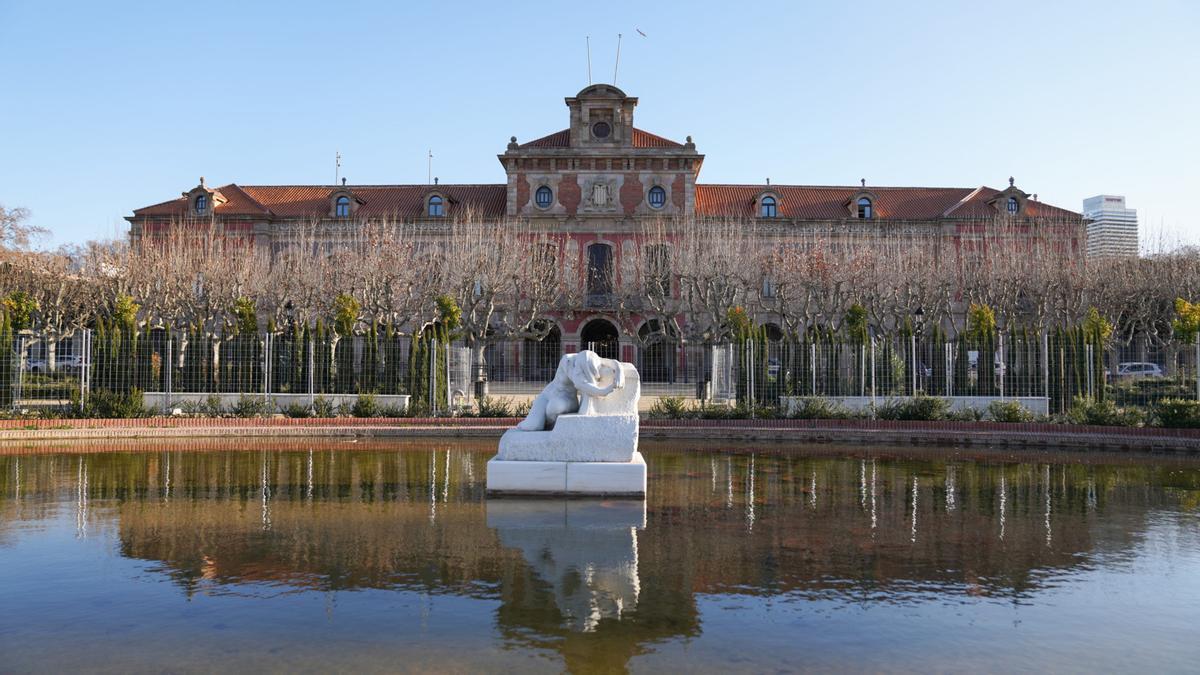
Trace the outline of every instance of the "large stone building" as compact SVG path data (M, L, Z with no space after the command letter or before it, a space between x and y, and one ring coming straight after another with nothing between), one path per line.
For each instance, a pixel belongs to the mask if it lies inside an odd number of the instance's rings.
M689 136L682 143L636 128L634 115L639 100L611 85L595 84L564 100L569 112L569 127L525 143L513 137L498 158L507 178L503 184L480 185L240 185L208 186L203 180L177 198L136 210L129 219L133 240L187 219L214 219L228 232L239 232L263 246L270 246L289 224L386 219L431 223L469 212L482 219L523 219L564 235L563 260L576 259L582 269L611 271L595 277L619 280L643 220L665 218L729 218L768 221L778 230L815 228L842 229L889 227L967 239L988 219L1007 218L1030 223L1082 223L1080 214L1045 204L1010 183L1006 188L975 187L951 188L855 186L806 186L763 184L702 184L697 182L704 159ZM560 319L556 334L567 352L586 344L625 345L620 357L633 361L633 337L645 326L622 326L600 306L589 306ZM1063 244L1081 251L1082 239L1069 227Z

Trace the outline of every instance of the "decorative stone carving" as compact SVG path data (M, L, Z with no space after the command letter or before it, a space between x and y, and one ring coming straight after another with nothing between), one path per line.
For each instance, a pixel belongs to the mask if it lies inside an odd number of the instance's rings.
M587 350L562 357L553 381L536 397L527 418L501 437L498 454L489 462L487 482L489 492L527 494L596 494L640 496L645 494L645 463L637 449L639 426L640 377L631 364L603 358L594 352Z
M586 182L584 193L584 212L608 212L615 211L618 205L617 200L618 191L620 186L618 180L614 178L599 177Z

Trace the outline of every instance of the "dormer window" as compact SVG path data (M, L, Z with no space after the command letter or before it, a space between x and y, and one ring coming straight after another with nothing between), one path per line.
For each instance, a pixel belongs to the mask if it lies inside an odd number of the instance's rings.
M856 214L859 219L869 219L873 218L873 207L871 199L867 197L862 197L857 200L857 210Z
M202 215L207 211L208 205L208 199L207 195L201 194L195 198L194 206L196 214Z
M777 215L777 202L774 196L767 195L761 198L760 205L759 214L761 218L775 218Z
M538 208L545 209L549 208L553 202L553 191L547 186L543 185L538 188L535 193L535 203Z
M344 195L338 197L335 202L335 216L341 218L350 217L350 198Z
M1018 214L1019 210L1019 202L1016 197L1008 197L1006 204L1006 210L1009 215L1014 215Z
M444 216L444 201L442 197L438 195L432 195L428 201L428 215L431 217L440 217Z

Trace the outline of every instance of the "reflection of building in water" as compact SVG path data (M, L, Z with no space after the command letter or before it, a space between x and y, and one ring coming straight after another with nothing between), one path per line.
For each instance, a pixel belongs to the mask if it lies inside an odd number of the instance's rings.
M487 525L497 531L502 546L519 549L534 573L553 588L556 603L572 630L595 631L602 618L620 619L625 612L636 609L639 593L637 531L645 527L645 502L641 500L596 501L592 500L534 500L495 499L487 501Z
M935 458L819 457L814 452L710 453L647 448L655 483L649 501L592 509L587 502L484 502L484 465L496 446L490 442L403 448L391 445L243 452L124 452L86 455L0 456L0 543L31 522L74 513L76 526L90 537L115 532L123 556L150 561L187 593L255 594L264 586L321 591L386 589L487 600L500 641L561 654L567 670L619 670L658 643L700 634L697 595L757 596L872 603L911 593L911 597L981 595L1019 599L1108 555L1133 551L1152 525L1154 513L1198 506L1200 479L1195 462L1047 463L1043 454L1024 462Z

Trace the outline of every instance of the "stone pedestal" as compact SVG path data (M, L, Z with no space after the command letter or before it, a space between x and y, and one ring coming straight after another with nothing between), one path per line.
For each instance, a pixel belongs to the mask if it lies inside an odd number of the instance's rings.
M640 452L634 451L630 461L617 462L517 461L509 461L493 458L487 464L487 488L489 495L564 496L580 495L641 498L645 496L647 477L645 461Z
M501 438L497 455L487 463L487 489L489 494L502 495L645 497L647 475L645 461L637 450L639 427L637 404L640 393L640 383L637 372L630 364L609 361L612 373L619 367L624 380L623 386L607 394L590 399L587 406L574 406L588 413L563 413L546 422L550 430L528 431L517 428L508 430ZM579 354L585 358L595 357L589 351Z

